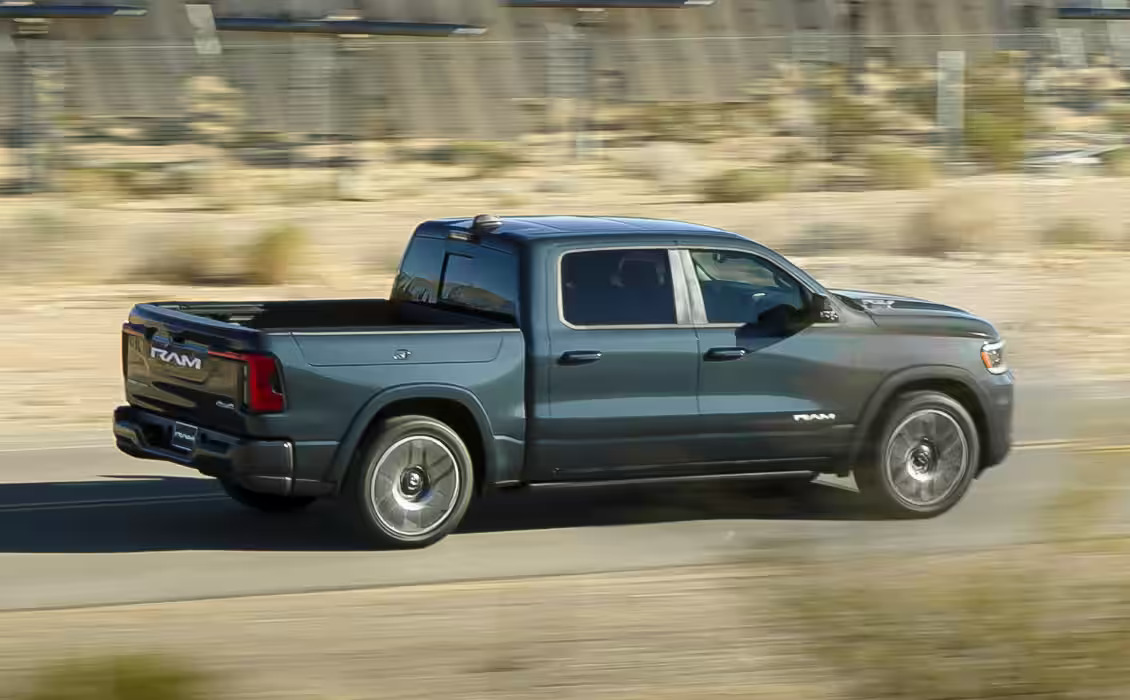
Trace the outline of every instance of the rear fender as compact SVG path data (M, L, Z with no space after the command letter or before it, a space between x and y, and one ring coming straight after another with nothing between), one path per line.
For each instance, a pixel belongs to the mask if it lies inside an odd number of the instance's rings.
M355 416L336 452L326 479L336 485L335 489L339 489L361 443L374 420L382 410L398 401L417 399L441 399L456 402L468 410L473 417L478 428L483 446L483 470L487 483L491 483L495 470L493 450L493 433L488 415L475 395L466 389L451 385L435 384L414 384L395 387L382 391L370 399Z

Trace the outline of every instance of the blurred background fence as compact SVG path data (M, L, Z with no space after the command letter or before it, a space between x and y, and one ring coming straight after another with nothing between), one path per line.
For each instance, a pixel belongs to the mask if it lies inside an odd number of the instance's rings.
M988 163L996 167L1101 159L1120 150L1130 129L1130 22L1058 19L1050 3L973 0L871 2L719 0L710 6L683 11L630 9L601 12L501 8L497 2L372 2L364 15L473 23L490 29L485 35L433 39L220 32L222 50L214 54L198 51L181 1L150 2L146 17L8 25L0 38L0 128L3 134L0 174L12 190L50 187L61 170L109 168L129 146L167 147L152 160L191 162L205 157L197 147L221 148L249 163L272 167L317 163L330 167L346 166L359 156L358 143L422 138L511 142L538 135L566 135L571 155L581 157L624 141L625 132L646 140L699 142L735 132L807 137L819 160L835 160L874 133L910 146L942 149L945 161ZM335 8L312 0L291 3L290 15L318 16ZM255 2L227 2L216 11L256 13Z

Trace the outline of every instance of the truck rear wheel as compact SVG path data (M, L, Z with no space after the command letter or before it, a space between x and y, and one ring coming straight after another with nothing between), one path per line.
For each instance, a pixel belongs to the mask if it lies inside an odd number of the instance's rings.
M980 457L980 445L976 425L966 409L949 395L931 391L918 391L899 396L879 433L868 463L856 469L854 476L860 492L872 508L887 515L898 517L924 518L938 516L955 506L966 494L973 480Z
M259 511L271 513L279 513L290 512L302 509L313 503L317 499L313 497L293 496L285 496L255 492L247 489L232 481L221 478L220 483L225 492L234 500L240 504Z
M381 546L401 548L417 548L431 545L444 538L458 526L471 501L474 485L473 462L469 451L457 432L444 423L426 416L400 416L386 421L376 435L362 449L344 484L343 495L350 518L366 537Z

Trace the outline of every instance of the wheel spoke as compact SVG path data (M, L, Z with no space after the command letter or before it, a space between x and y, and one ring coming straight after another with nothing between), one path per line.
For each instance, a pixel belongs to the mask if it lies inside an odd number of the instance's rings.
M928 507L946 499L969 470L969 452L967 439L961 427L952 415L940 409L923 409L905 418L892 432L888 440L884 467L890 486L897 497L913 506Z
M386 529L400 536L415 537L426 535L442 525L453 511L461 486L457 462L451 450L439 439L431 436L418 435L403 439L386 450L375 464L370 496L377 518Z

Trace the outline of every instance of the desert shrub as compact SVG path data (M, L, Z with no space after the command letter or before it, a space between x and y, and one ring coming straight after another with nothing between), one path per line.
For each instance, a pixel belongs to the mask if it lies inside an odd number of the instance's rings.
M688 179L688 173L693 172L697 163L694 153L688 145L671 142L656 142L638 148L622 149L616 155L616 164L623 173L634 179L654 182L663 190L674 190L684 185Z
M9 227L0 231L0 273L6 276L28 278L38 274L57 274L67 272L82 263L82 251L79 246L86 238L85 232L70 213L62 209L34 209L17 216Z
M208 679L204 674L187 665L168 658L148 655L127 656L120 655L59 662L46 667L34 678L29 690L21 696L22 700L200 700L217 697L207 691Z
M953 193L935 201L911 217L904 232L904 251L912 255L939 256L949 252L956 252L973 248L980 242L991 238L996 222L995 212L989 199L968 193Z
M1068 246L1089 245L1099 240L1099 235L1095 227L1088 221L1075 218L1065 218L1052 223L1043 229L1040 234L1041 242L1046 245L1059 246Z
M706 178L700 183L700 192L704 201L714 203L756 202L767 199L787 189L787 184L780 174L761 170L738 169L726 171Z
M178 285L209 285L229 282L231 276L224 268L227 252L216 237L202 233L187 235L161 245L154 257L147 265L146 276L157 282Z
M877 189L918 189L930 187L934 180L935 172L932 160L926 154L905 148L877 147L868 150L865 156L866 167L871 186Z
M1106 115L1111 127L1115 130L1123 133L1130 134L1130 104L1119 103L1110 106L1106 111Z
M210 75L200 75L189 78L185 95L189 129L202 141L215 145L229 145L241 135L246 117L241 93L221 77Z
M800 664L806 676L820 671L842 691L834 696L850 700L996 700L1023 698L1053 700L1101 700L1123 696L1130 685L1130 667L1123 656L1130 643L1130 575L1122 564L1130 541L1105 528L1115 523L1121 496L1119 454L1068 454L1072 477L1034 514L1031 545L998 550L942 555L821 556L812 542L781 547L760 559L775 566L781 575L758 579L759 587L769 581L769 612L804 655Z
M799 565L788 578L792 589L781 595L780 611L789 615L789 625L820 666L837 676L849 700L1000 700L1006 698L1095 699L1119 696L1130 681L1130 669L1119 656L1130 642L1130 581L1123 576L1085 575L1061 568L1068 560L1036 562L1000 554L961 561L925 561L914 567L894 561L870 562L870 569L858 566L858 574L844 574L848 562Z
M178 118L163 118L159 117L145 120L142 125L141 139L144 144L157 146L183 143L191 133L188 125Z
M1028 105L1024 84L1019 74L1002 61L995 61L969 72L967 77L966 94L965 144L970 157L997 170L1010 170L1017 167L1026 154L1026 141L1038 127L1034 108Z
M244 278L254 284L271 285L282 284L287 281L308 243L308 237L305 230L294 225L283 224L270 227L261 232L248 248L246 254Z
M874 251L876 240L874 232L863 228L841 224L834 223L825 225L815 225L807 227L785 241L780 247L791 254L801 256L820 256L869 253Z
M629 124L630 129L639 131L649 140L692 143L710 143L727 135L750 131L758 120L757 111L744 102L724 103L710 103L680 102L676 103L654 103L645 105L636 110Z
M425 159L441 164L465 166L472 169L474 177L483 178L503 174L508 170L522 165L527 161L517 150L507 145L489 142L463 141L442 145L425 152Z
M932 82L918 82L918 83L897 87L892 91L891 98L895 104L921 117L933 120L937 115L937 85Z
M1103 163L1104 171L1108 174L1115 177L1130 177L1130 148L1123 148L1109 153L1103 158Z
M880 131L880 125L876 120L874 109L842 87L833 86L823 93L817 114L818 124L830 157L836 159L845 157L855 152L859 147Z

